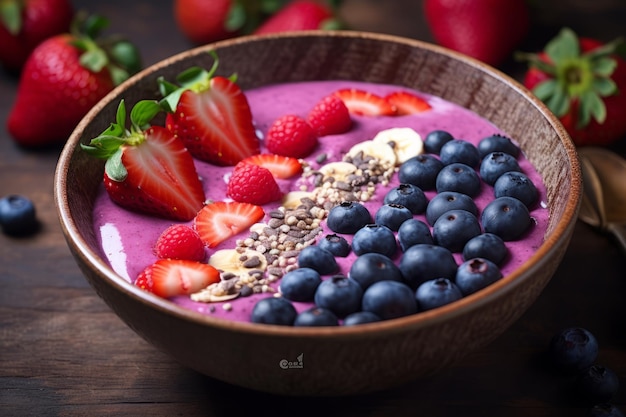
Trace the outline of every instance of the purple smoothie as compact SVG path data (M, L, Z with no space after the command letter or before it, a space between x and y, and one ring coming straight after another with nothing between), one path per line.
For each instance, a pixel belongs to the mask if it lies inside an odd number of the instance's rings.
M491 123L468 110L439 98L396 86L342 81L322 81L275 85L246 91L256 127L261 137L275 119L286 114L294 114L305 117L315 104L325 96L341 88L360 88L383 96L393 91L407 90L426 99L433 109L416 115L385 117L367 117L353 116L353 128L345 134L320 137L318 148L306 159L314 169L319 167L314 158L322 153L328 155L325 163L341 160L344 154L355 144L373 138L379 131L394 127L409 127L418 132L423 138L431 131L439 129L449 131L454 137L477 144L480 139L496 133L507 135ZM171 225L171 221L130 212L114 204L101 186L94 207L94 231L100 239L102 255L116 273L131 282L145 268L157 260L153 252L153 246L161 232ZM522 155L518 159L522 171L534 182L540 194L538 204L530 211L535 224L521 240L506 242L510 255L508 261L501 267L503 275L507 275L524 263L538 248L543 242L548 220L545 188L541 178L529 162ZM265 293L226 301L233 308L223 309L225 302L215 303L194 302L187 296L174 297L170 300L184 307L207 315L238 321L249 321L250 312L257 300L273 295ZM208 200L225 200L226 182L233 167L218 167L199 161L195 161ZM382 202L384 196L389 189L399 184L395 174L387 187L379 186L371 200L365 204L373 215ZM480 212L493 198L493 188L483 183L481 194L474 199ZM245 238L247 234L243 233L207 251L208 257L217 249L235 248L237 239ZM304 182L297 178L292 180L280 180L279 185L284 192L295 190ZM356 255L352 254L346 258L337 258L342 273L346 275ZM299 311L312 306L306 303L293 303ZM279 206L278 202L264 206L266 213ZM429 200L435 195L435 191L425 191ZM455 254L457 263L461 264L461 254ZM425 221L424 215L415 215L418 219ZM352 236L345 236L350 242ZM278 287L279 281L272 286ZM326 227L324 233L330 232Z

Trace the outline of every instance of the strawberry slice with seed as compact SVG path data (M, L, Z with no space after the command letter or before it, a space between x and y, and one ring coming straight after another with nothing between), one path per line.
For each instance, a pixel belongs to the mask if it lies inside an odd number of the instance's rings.
M406 115L422 113L431 109L430 104L424 99L406 91L395 91L384 97L389 103L395 107L398 115Z
M337 90L334 94L343 100L349 111L352 114L364 116L392 116L396 114L396 110L394 106L388 102L385 98L365 90L350 88Z
M211 284L220 281L220 274L218 270L212 266L204 263L189 260L167 259L160 259L147 267L138 275L135 281L135 285L160 297L167 298L179 295L188 295L199 291Z
M210 248L214 247L225 240L246 230L255 223L261 220L265 214L262 207L250 203L217 201L206 205L197 215L195 219L195 226L196 230L205 244Z
M242 162L253 164L263 167L269 170L275 178L287 179L299 174L302 172L302 163L296 158L275 154L267 153L262 154L258 154L245 158Z

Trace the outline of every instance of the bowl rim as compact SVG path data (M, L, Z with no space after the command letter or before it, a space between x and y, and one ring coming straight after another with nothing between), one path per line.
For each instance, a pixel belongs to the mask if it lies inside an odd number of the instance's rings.
M128 297L160 312L203 326L208 326L241 333L278 336L290 338L320 338L365 337L369 335L402 332L435 325L467 313L495 300L502 294L513 291L535 270L541 268L545 256L563 239L570 233L574 226L581 200L582 184L579 162L575 146L560 122L546 106L519 82L501 71L475 59L449 49L420 40L393 35L351 30L329 31L314 30L261 35L242 36L196 47L183 51L150 65L115 88L93 107L79 123L68 139L59 157L54 177L54 199L59 219L68 244L74 248L74 255L79 256L94 269L97 275ZM551 232L531 257L513 272L485 288L450 304L404 317L356 326L324 327L297 327L238 322L199 313L140 289L118 274L86 243L70 215L69 204L65 194L69 164L85 128L93 117L118 94L146 75L154 73L171 64L197 54L242 43L259 42L274 38L288 38L292 37L325 37L362 38L398 43L431 51L473 67L506 84L531 103L549 123L561 139L572 175L570 190L563 214Z

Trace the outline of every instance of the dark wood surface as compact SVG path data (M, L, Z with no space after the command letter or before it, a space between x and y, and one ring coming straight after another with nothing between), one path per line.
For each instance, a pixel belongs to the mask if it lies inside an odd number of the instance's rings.
M21 149L13 143L3 127L16 93L17 79L2 72L0 82L0 195L22 193L35 201L42 228L34 237L15 239L0 234L0 416L110 415L191 416L249 415L261 411L262 415L393 416L585 416L588 408L569 393L571 379L553 372L542 358L551 336L565 326L584 326L596 335L601 347L598 362L617 371L623 386L613 401L626 412L626 257L612 240L580 222L561 266L540 298L522 318L492 344L467 356L461 363L429 379L420 380L392 390L359 397L319 399L277 397L229 386L184 368L141 339L110 311L85 281L68 250L57 219L52 192L54 170L60 148L37 151ZM146 66L191 47L173 25L170 1L125 1L92 2L81 0L73 4L112 19L111 31L125 34L140 46ZM626 34L626 3L622 0L557 0L540 4L533 14L533 32L523 47L530 51L540 47L564 25L582 34L607 41ZM431 40L423 19L420 1L347 0L342 10L345 18L353 28ZM519 79L523 67L508 61L501 69ZM626 156L625 141L613 148Z

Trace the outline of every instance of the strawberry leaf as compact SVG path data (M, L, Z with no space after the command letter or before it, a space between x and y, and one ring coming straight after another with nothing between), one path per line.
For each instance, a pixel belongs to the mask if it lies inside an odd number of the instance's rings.
M108 63L108 58L106 54L102 49L98 48L90 48L80 56L79 61L82 66L96 73L101 71Z
M131 123L135 131L139 131L149 126L149 123L162 109L159 104L156 100L142 100L137 103L134 106L131 110L130 117Z
M549 79L545 81L538 84L533 90L533 94L538 97L541 101L545 102L547 99L553 95L557 86L558 82L554 79Z
M614 81L609 78L597 78L592 81L593 85L593 90L602 97L606 97L614 94L618 91L617 85Z
M22 9L23 3L20 1L14 1L0 1L0 22L7 30L11 35L17 35L21 30L23 22L22 19Z
M563 28L557 36L546 45L545 52L550 58L552 62L557 62L569 59L574 59L580 56L580 48L577 35L569 28Z
M228 13L224 26L228 31L232 32L236 31L240 29L245 25L247 14L245 9L242 4L235 1Z
M128 172L124 166L122 162L122 158L123 150L121 146L117 151L108 158L105 164L105 171L108 177L115 181L119 181L120 182L125 180L128 174Z
M610 77L613 73L617 65L617 61L613 59L607 57L603 57L598 59L590 61L591 63L591 69L596 76L606 77Z
M581 129L582 128L589 124L592 116L598 123L602 124L606 119L606 108L604 102L599 96L599 95L592 91L587 91L581 98L578 115L577 128Z

